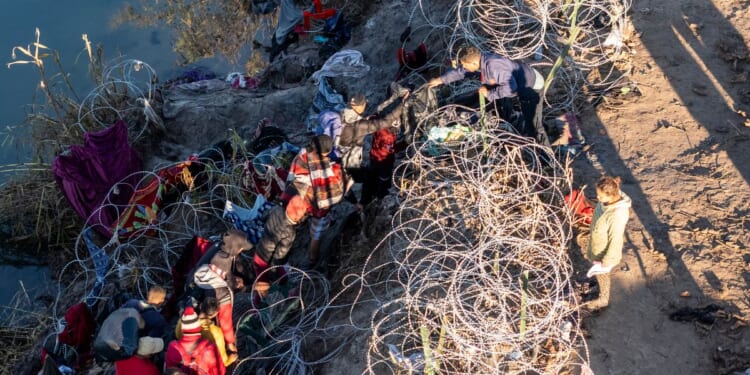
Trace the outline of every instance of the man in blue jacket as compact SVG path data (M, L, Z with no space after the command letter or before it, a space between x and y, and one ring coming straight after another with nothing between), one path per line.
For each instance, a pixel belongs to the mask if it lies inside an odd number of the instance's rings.
M483 53L475 47L469 47L459 52L460 68L452 69L441 76L433 79L428 82L429 87L435 87L444 84L448 84L463 79L467 73L479 72L481 84L478 93L488 99L499 111L499 115L508 122L513 112L512 98L518 97L524 118L524 123L522 129L518 129L521 134L527 136L535 138L540 143L549 144L548 140L540 119L536 119L535 117L540 100L539 91L543 88L544 80L540 73L527 64L514 61L502 56L491 53Z

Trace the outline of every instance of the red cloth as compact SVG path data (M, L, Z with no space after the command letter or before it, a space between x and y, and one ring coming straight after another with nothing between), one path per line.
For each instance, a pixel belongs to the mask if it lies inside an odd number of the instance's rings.
M426 47L424 43L420 43L417 49L413 51L408 52L402 47L398 49L397 54L397 59L398 63L401 67L405 67L412 70L415 70L424 66L427 62L427 52Z
M145 235L155 236L156 232L152 229L157 222L158 216L164 195L178 185L183 185L190 189L192 182L192 177L188 169L193 162L198 160L196 155L192 155L184 162L158 170L155 175L147 174L140 181L126 207L122 208L119 218L113 225L110 232L119 234L121 239L126 238L141 230L146 229Z
M64 317L65 323L65 328L57 335L57 341L62 344L72 347L78 354L76 364L65 364L79 368L83 367L89 359L93 357L91 346L96 328L96 324L93 316L89 308L83 301L70 307L66 312ZM48 354L46 348L42 348L42 362L44 362ZM64 357L59 351L58 353L52 353L53 358L58 357L57 361Z
M370 153L371 160L378 162L392 163L395 159L395 150L396 136L387 128L383 128L374 133L373 140L373 144Z
M62 332L58 334L58 338L59 342L70 345L76 348L80 351L87 351L90 349L96 327L96 325L92 314L88 307L83 301L70 307L66 312L64 317L66 324L65 328Z
M165 367L169 368L173 367L185 370L192 370L194 374L209 375L225 375L226 369L219 353L218 347L213 343L196 335L184 335L182 339L170 342L166 355L165 362ZM185 346L191 347L197 340L198 344L190 354L185 348Z
M149 359L137 356L133 356L127 359L115 362L115 375L160 375L161 373L155 364L149 360Z
M574 213L576 223L581 223L586 225L590 225L592 221L594 212L594 208L579 189L573 189L569 194L564 197L564 202Z
M236 339L234 331L234 327L232 319L233 315L233 307L232 303L219 304L217 317L218 323L224 335L225 342L227 345L235 343Z

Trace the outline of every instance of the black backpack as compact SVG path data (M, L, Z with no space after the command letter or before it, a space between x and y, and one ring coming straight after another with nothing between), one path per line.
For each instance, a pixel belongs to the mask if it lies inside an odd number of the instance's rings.
M402 133L407 143L412 144L415 138L422 135L417 133L417 128L421 121L435 112L438 107L438 102L435 90L424 85L413 92L407 100L405 109L401 115L406 117L401 119L403 126ZM432 127L425 123L420 130L424 133Z

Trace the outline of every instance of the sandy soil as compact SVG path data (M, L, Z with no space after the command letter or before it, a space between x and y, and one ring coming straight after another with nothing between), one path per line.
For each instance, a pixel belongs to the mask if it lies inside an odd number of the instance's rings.
M736 110L748 111L748 39L750 35L750 4L746 1L644 1L634 1L631 17L638 36L634 54L634 69L631 77L643 95L618 107L590 109L582 114L583 129L601 165L599 170L586 161L576 163L576 183L592 185L600 172L622 176L623 189L633 200L632 218L627 229L627 241L621 269L614 273L610 308L587 320L592 366L596 374L722 374L750 367L750 331L742 326L750 311L750 256L747 249L750 238L750 222L746 221L750 206L750 154L746 151L750 140L750 122ZM730 315L711 326L670 321L668 315L679 307L701 307L716 302Z

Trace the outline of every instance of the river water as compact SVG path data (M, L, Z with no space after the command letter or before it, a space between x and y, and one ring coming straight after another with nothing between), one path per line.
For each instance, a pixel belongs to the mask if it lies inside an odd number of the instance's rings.
M93 45L102 44L106 61L122 56L143 61L155 69L160 78L167 79L179 71L175 64L179 57L171 49L172 42L169 31L162 29L138 29L128 25L115 28L110 26L113 15L127 4L125 0L74 0L62 1L40 0L2 0L3 9L0 13L0 56L4 56L0 70L0 157L1 171L8 171L7 166L30 161L28 147L23 145L23 131L10 131L6 129L22 129L22 124L32 102L43 103L44 95L38 89L40 73L32 64L15 65L9 68L5 64L12 61L11 50L16 46L27 46L35 42L35 27L39 28L41 35L40 43L59 52L63 66L69 75L78 94L82 98L94 87L88 76L88 61L81 36L86 33ZM6 305L20 288L21 282L27 288L32 290L50 284L49 273L45 268L34 266L20 267L0 264L0 305ZM54 61L48 58L45 62L48 77L56 72ZM202 65L214 70L226 64L220 61L214 61ZM8 178L8 173L0 172L0 182ZM17 52L16 57L22 61L25 57ZM0 252L9 250L0 248Z

